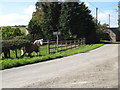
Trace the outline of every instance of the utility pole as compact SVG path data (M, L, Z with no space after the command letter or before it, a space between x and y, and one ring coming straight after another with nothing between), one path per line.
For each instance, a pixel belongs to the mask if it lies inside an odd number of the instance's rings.
M109 15L109 29L110 27L110 13Z
M96 8L96 25L98 25L98 8Z
M120 0L118 3L118 27L120 31Z

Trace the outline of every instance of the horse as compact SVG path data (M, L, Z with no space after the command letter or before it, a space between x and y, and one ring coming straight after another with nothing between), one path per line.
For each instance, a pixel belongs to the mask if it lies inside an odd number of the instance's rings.
M29 57L30 56L32 55L30 54L34 51L35 51L37 56L38 54L40 45L43 45L43 39L39 39L41 40L35 40L34 43L33 43L29 46L25 46L21 48L21 53L22 51L21 57L23 57L27 52Z

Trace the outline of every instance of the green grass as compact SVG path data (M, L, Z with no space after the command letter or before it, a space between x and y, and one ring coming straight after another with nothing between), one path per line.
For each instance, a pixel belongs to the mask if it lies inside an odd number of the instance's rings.
M101 42L106 43L111 43L111 41L107 40L101 40Z
M16 67L29 64L35 63L43 61L51 60L57 58L68 56L79 53L81 53L89 51L104 45L105 44L93 44L89 45L83 45L75 48L60 52L53 54L48 54L50 55L46 54L47 47L44 46L40 48L41 51L39 52L43 55L42 56L38 56L30 58L31 57L27 57L16 59L18 58L10 59L5 59L0 61L0 65L1 65L0 69L3 69L1 70L9 68ZM63 48L65 48L64 46Z

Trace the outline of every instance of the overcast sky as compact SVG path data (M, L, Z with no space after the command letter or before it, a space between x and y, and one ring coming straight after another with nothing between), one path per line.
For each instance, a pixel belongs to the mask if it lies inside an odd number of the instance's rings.
M19 0L21 1L15 0L1 0L0 3L0 26L6 26L23 25L27 25L32 17L32 14L35 10L35 4L37 0ZM110 17L111 23L111 27L117 27L118 25L118 15L117 11L118 7L118 0L96 0L100 2L96 2L93 0L82 0L80 1L84 1L91 11L91 13L95 18L95 12L96 10L94 9L98 8L98 19L101 23L101 24L110 22L109 21L109 14L112 16Z

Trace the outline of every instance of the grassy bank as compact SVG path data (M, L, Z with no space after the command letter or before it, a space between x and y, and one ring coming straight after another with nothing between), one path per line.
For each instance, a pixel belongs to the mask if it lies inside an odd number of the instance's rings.
M16 67L29 64L35 63L43 61L51 60L57 58L68 56L75 54L89 51L104 45L105 44L92 44L90 45L83 45L72 49L68 49L70 50L60 52L53 54L46 55L33 57L32 58L28 57L26 57L18 59L5 59L0 61L0 69L3 69L1 70L9 68Z

